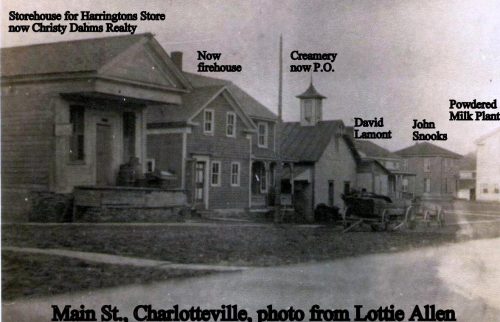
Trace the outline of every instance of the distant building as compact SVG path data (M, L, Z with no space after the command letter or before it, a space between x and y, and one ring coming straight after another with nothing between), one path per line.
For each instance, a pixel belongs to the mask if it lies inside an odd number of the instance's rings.
M469 153L462 158L459 163L459 183L458 198L468 200L476 200L476 153Z
M413 181L415 195L424 199L451 199L457 197L459 174L459 161L462 157L461 155L427 142L422 143L418 143L404 149L394 152L403 158L405 165L410 172L415 173Z
M500 201L500 128L491 133L482 137L476 141L477 147L476 194L477 200L486 201Z
M287 122L283 123L281 147L282 158L285 163L283 171L282 194L292 193L296 211L303 214L306 220L312 221L313 217L313 210L317 205L322 204L343 208L344 204L341 196L356 187L356 169L359 156L350 137L344 133L344 124L342 120L336 120L322 121L322 101L325 97L318 93L311 82L309 88L302 94L297 96L300 100L301 117L300 122Z
M407 162L400 156L368 140L355 140L355 146L362 160L358 167L358 186L365 189L370 192L386 195L394 199L412 199L414 192L414 187L412 183L415 176L416 175L408 170Z

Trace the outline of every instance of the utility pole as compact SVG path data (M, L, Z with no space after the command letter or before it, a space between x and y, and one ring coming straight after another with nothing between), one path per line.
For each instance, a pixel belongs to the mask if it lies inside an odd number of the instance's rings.
M283 165L283 160L281 150L281 142L282 124L283 120L282 115L282 103L283 81L283 38L280 33L279 50L279 76L278 99L278 119L276 125L277 126L276 133L277 137L275 141L277 143L275 147L276 156L277 160L276 159L275 187L275 201L274 222L279 224L282 220L281 215L281 181Z

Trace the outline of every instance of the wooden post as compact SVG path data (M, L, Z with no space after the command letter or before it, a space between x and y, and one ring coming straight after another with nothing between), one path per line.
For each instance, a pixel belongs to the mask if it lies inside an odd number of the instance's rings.
M280 35L279 48L279 79L278 102L278 120L276 124L276 136L275 143L276 141L275 149L277 160L276 168L275 193L275 199L274 222L279 224L282 220L281 215L281 181L283 165L281 150L281 145L282 121L282 107L283 73L282 59L283 53L283 40L282 35Z

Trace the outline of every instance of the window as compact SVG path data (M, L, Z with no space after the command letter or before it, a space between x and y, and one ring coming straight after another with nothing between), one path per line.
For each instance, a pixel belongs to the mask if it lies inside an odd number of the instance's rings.
M204 133L209 134L213 134L214 132L214 111L210 109L205 109L204 114Z
M125 161L128 161L130 158L135 156L135 144L136 136L135 132L136 126L136 117L135 113L131 112L124 112L123 115L123 157Z
M425 178L424 181L424 192L426 193L430 193L431 189L431 182L430 178Z
M487 192L488 194L488 185L486 183L482 183L484 184L481 184L481 189L482 193L486 194Z
M221 162L219 161L212 161L211 168L211 185L214 186L220 186L221 184L220 178L221 166Z
M80 106L70 106L70 122L73 126L73 130L72 135L70 139L70 148L69 152L70 156L70 161L84 161L84 107Z
M304 102L304 119L308 121L311 121L312 119L312 100L308 99L307 98Z
M267 148L268 144L268 124L266 123L260 122L262 123L258 123L258 147L260 147Z
M331 207L335 206L334 205L334 182L333 180L329 180L328 183L328 205Z
M431 159L427 158L424 158L424 172L431 172Z
M344 195L349 195L351 193L350 182L351 181L344 181Z
M146 159L146 171L149 173L151 173L155 171L155 159Z
M236 137L236 117L235 113L231 112L227 112L226 117L226 136L231 137Z
M405 159L403 161L403 170L408 171L408 161L409 160Z
M232 162L234 163L231 163L231 186L240 186L240 163L236 162Z
M499 186L498 184L494 184L494 192L495 194L499 194L500 193Z

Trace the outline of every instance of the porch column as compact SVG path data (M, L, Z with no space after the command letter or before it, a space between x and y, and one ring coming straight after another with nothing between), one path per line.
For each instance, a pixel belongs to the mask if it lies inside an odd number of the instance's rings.
M268 161L264 161L264 173L265 187L265 191L268 192L269 192L269 186L270 188L269 182L269 178L270 166Z

